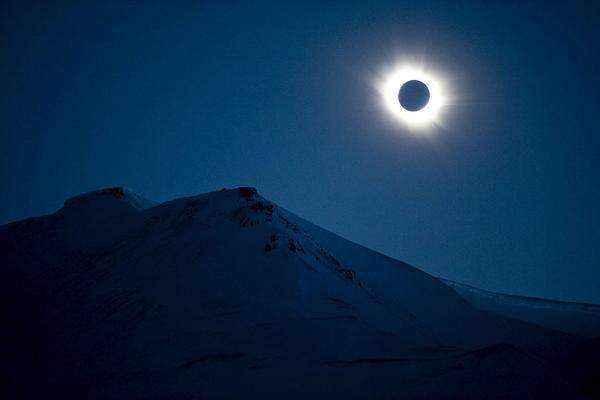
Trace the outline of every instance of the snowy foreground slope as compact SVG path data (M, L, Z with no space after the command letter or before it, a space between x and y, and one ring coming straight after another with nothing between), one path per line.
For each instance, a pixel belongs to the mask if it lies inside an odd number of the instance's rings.
M545 398L576 399L597 389L590 380L595 361L578 362L582 350L597 344L575 335L489 312L435 277L327 232L264 199L252 188L225 190L156 204L119 187L85 194L66 201L65 206L52 215L27 219L0 227L1 303L2 333L0 349L3 398L231 399L236 398L444 399Z

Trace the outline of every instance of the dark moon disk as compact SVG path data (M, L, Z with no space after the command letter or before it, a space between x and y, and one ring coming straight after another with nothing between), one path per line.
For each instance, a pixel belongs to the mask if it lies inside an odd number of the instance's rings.
M412 112L421 110L428 104L430 97L430 93L428 87L423 82L416 80L410 80L403 84L398 93L398 99L402 107L407 110Z

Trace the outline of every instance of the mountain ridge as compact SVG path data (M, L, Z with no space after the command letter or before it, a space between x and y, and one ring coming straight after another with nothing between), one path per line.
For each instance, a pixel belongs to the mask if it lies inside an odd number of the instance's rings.
M570 383L557 379L549 387L545 382L549 376L557 377L553 367L581 342L577 337L483 311L437 278L407 264L368 249L316 226L260 196L255 188L241 187L176 199L159 204L148 203L124 188L109 188L75 197L54 214L0 226L0 255L6 280L0 286L0 293L11 328L4 349L12 362L3 364L3 370L14 382L11 391L33 396L46 390L56 390L59 381L65 397L132 398L196 397L229 398L252 392L258 397L303 397L300 393L337 398L366 398L404 393L406 398L450 397L473 376L485 371L484 386L465 391L463 398L479 398L481 390L490 398L525 390L543 399L556 392L576 398ZM528 381L526 387L500 384L498 373ZM35 376L40 385L32 388L24 384ZM499 366L507 363L516 367L511 370Z
M451 280L443 279L440 280L454 289L464 298L472 304L483 310L496 313L504 316L529 322L544 327L588 338L596 337L600 331L600 305L591 303L581 303L509 294L489 291Z

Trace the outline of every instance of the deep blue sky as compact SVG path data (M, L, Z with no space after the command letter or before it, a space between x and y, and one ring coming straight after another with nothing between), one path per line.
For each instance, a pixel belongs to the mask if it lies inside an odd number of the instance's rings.
M569 300L600 302L600 50L600 10L590 2L437 2L396 0L355 2L208 2L204 3L140 2L2 2L0 13L0 223L55 211L68 196L107 186L124 185L147 197L161 201L232 186L253 185L267 198L338 234L438 275L492 290ZM445 128L427 137L409 135L402 126L390 122L370 81L386 66L400 59L422 58L430 66L443 73L460 103L445 110Z

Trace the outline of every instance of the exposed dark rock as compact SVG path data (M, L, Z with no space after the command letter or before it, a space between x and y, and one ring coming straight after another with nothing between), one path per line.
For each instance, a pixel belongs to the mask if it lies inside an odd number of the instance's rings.
M241 196L247 200L245 201L251 201L257 193L257 192L256 188L250 187L240 187L239 190Z
M342 275L346 280L351 281L355 281L356 277L356 273L354 270L345 268L337 268L336 271Z
M114 187L112 188L106 188L101 190L100 193L100 194L105 195L113 195L119 197L121 197L125 195L123 187Z

